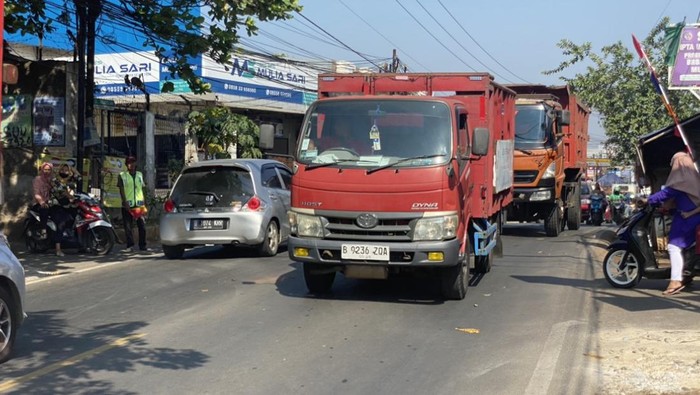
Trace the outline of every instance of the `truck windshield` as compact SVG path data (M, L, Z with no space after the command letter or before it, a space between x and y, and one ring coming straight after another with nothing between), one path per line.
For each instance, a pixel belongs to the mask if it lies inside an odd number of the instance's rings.
M517 108L515 123L515 149L531 149L544 148L549 141L551 134L551 122L547 119L546 110L544 105L518 105Z
M318 167L322 164L329 166L358 167L376 167L392 163L402 167L412 167L446 163L452 155L452 125L451 110L447 104L429 99L417 101L382 99L369 99L363 100L349 99L318 102L311 107L304 121L296 154L296 161ZM409 160L401 161L407 158L417 158Z

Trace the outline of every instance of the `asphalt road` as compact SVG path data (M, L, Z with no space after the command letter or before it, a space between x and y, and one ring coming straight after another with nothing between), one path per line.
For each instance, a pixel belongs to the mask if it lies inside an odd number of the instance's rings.
M258 258L250 252L210 248L186 254L189 259L170 261L158 254L117 256L81 272L32 280L28 288L28 319L19 336L15 358L0 367L0 392L31 394L135 394L139 393L352 394L521 394L601 393L607 379L602 333L612 333L619 324L643 326L650 322L649 309L638 308L654 299L653 320L678 311L678 300L662 300L653 294L665 284L652 281L640 284L636 302L629 298L630 292L611 291L599 270L603 242L597 236L601 229L585 226L552 239L544 236L541 226L510 224L506 227L504 256L496 260L490 274L474 279L465 301L442 301L436 287L424 278L399 278L386 281L366 281L337 278L331 296L317 297L307 294L299 265L290 261L285 251L273 258ZM698 293L690 292L679 324L691 326L697 318Z

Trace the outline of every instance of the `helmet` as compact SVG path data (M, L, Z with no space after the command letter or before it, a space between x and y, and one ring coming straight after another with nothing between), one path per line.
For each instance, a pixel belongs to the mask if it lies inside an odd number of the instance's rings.
M618 186L614 187L613 191L615 194L619 194L620 192L620 188L621 187Z

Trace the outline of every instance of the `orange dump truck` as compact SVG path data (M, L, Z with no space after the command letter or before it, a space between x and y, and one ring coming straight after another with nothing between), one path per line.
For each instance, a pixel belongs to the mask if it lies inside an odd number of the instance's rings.
M569 229L578 229L581 222L580 181L586 170L587 162L588 124L590 110L577 99L568 86L520 85L507 86L517 93L516 106L516 125L514 159L514 199L508 213L508 220L527 222L543 220L546 236L557 237L567 224Z

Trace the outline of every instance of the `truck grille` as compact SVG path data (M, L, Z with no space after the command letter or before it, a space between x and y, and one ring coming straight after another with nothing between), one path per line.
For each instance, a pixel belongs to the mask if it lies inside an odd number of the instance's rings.
M514 174L514 184L528 184L532 183L537 179L538 173L537 171L515 171Z
M412 213L405 214L391 213L382 218L382 214L376 214L379 219L378 225L369 229L359 227L355 221L359 213L344 214L327 215L323 215L327 221L326 230L330 233L326 235L326 239L369 241L406 242L410 242L411 222L420 216Z

